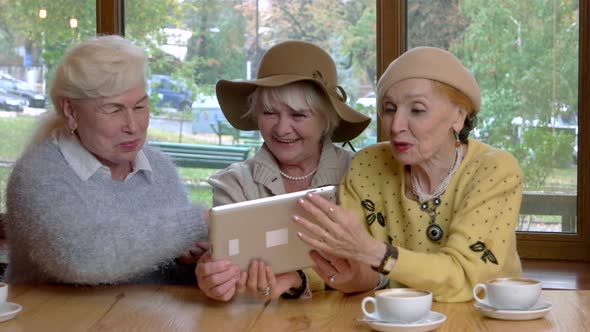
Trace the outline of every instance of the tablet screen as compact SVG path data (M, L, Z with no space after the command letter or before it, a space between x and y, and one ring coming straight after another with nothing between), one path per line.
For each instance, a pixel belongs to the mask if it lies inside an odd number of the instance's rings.
M293 222L292 218L295 214L300 215L309 220L314 219L298 205L297 200L310 192L314 192L336 203L336 186L327 186L308 190L220 206L212 208L210 212L210 236L213 260L228 259L233 263L240 266L242 271L247 270L250 261L255 258L261 259L270 266L275 274L297 270L312 266L313 262L309 256L310 247L300 240L297 236L297 232L303 230Z

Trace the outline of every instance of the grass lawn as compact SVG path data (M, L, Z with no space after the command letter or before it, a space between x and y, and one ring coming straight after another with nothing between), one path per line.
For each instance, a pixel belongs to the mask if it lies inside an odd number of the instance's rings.
M195 203L200 202L204 203L210 208L212 205L212 192L211 188L203 186L187 186L188 197L190 201Z
M17 159L30 138L30 134L35 128L37 119L33 117L18 117L14 118L0 118L0 161L12 161Z
M572 165L566 168L553 169L550 175L546 180L542 187L537 187L527 186L525 190L528 191L551 192L557 192L571 194L577 194L577 178L578 170L576 165Z

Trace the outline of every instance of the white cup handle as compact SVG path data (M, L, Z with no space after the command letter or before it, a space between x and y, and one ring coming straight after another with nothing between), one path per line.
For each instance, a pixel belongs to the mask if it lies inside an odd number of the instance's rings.
M375 320L380 320L380 317L377 316L376 310L376 301L374 297L365 297L363 300L361 305L364 315L369 318ZM375 310L372 312L368 312L365 307L366 303L369 303L367 302L371 302L375 308Z
M477 283L473 289L473 296L476 302L487 306L491 306L488 301L487 298L487 288L485 284L483 284L479 283L478 285ZM484 296L483 298L479 298L478 296L478 292L481 290L485 291L484 292Z

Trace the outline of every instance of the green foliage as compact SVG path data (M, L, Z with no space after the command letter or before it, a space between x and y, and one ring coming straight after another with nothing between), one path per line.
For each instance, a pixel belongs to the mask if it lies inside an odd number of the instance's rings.
M194 186L188 185L187 190L188 196L190 201L194 203L205 203L209 208L212 207L212 191L210 187L204 186Z
M458 12L458 0L439 0L435 1L429 0L412 0L409 4L407 10L407 31L408 48L420 46L432 46L447 49L460 38L462 33L467 26L466 18Z
M2 133L2 139L0 139L0 161L14 161L20 156L30 137L29 136L32 131L36 127L37 119L32 117L17 117L15 118L0 118L0 133Z
M459 0L458 12L468 24L464 34L452 43L450 48L475 75L482 91L483 100L479 126L483 139L492 145L509 150L516 156L525 172L527 184L538 186L544 183L554 167L566 167L570 165L573 140L573 134L549 129L551 123L558 121L576 123L577 115L578 84L577 79L579 30L578 26L578 0L556 1L556 8L543 1L504 0L488 5L479 0Z
M526 177L527 185L536 186L542 186L555 168L565 168L571 165L572 137L565 132L557 131L553 131L549 128L533 127L523 132L522 137L522 145L516 147L514 152L526 173Z
M11 36L2 41L10 46L3 49L3 52L17 51L17 45L24 43L27 53L34 55L33 62L38 64L43 63L47 66L46 79L52 76L56 65L70 45L95 34L96 30L96 19L95 2L90 0L73 0L45 1L42 5L47 11L47 18L43 19L38 17L38 11L41 6L40 2L36 0L23 0L19 1L4 1L0 2L1 19L11 23L1 35ZM79 25L77 29L69 29L69 17L76 17ZM17 62L22 64L22 58ZM20 58L21 54L14 54Z
M347 1L319 0L306 0L292 1L270 0L269 14L263 23L265 27L273 27L260 37L261 48L266 49L278 42L289 39L302 40L312 42L322 47L334 58L338 70L339 82L347 92L349 101L355 100L361 96L356 94L364 88L370 87L374 90L376 83L376 15L375 2L371 0Z
M246 60L244 51L246 19L234 1L224 0L214 0L200 1L188 0L183 3L185 15L183 20L185 28L193 32L188 45L188 51L186 60L194 81L199 86L204 85L210 87L210 91L203 91L207 94L212 94L214 85L220 78L229 79L245 79L245 66Z

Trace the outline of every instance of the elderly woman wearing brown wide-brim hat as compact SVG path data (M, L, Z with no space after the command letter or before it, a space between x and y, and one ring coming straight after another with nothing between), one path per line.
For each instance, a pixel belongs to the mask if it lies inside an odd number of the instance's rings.
M214 192L213 201L214 206L261 198L329 185L338 185L352 158L352 153L334 145L333 142L343 142L356 138L368 125L371 119L347 106L345 91L337 84L337 72L334 62L327 52L311 43L296 41L287 41L274 46L265 53L261 61L256 80L246 81L218 81L216 90L221 109L231 125L240 130L259 130L265 143L254 156L243 162L234 164L214 175L209 180ZM259 261L253 261L246 273L225 260L213 262L209 255L204 255L197 266L196 273L199 285L206 295L215 299L227 301L242 291L258 299L271 299L281 296L290 298L309 297L312 290L323 288L323 283L311 269L274 275L270 267Z
M319 274L332 287L347 292L368 290L374 287L396 287L402 285L431 291L435 300L445 302L467 301L472 298L472 287L479 282L499 276L517 276L521 274L521 264L516 250L515 231L523 189L523 173L512 154L467 137L476 124L476 115L480 109L480 91L474 78L455 56L445 50L429 47L420 47L408 51L390 64L378 83L378 112L388 141L371 146L356 154L339 190L340 208L316 195L302 201L302 206L313 214L319 225L313 224L298 215L293 218L308 230L300 234L300 239L319 250L342 258L328 261L317 254L315 258ZM350 262L360 262L365 265L352 276L346 266Z

